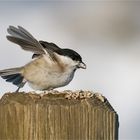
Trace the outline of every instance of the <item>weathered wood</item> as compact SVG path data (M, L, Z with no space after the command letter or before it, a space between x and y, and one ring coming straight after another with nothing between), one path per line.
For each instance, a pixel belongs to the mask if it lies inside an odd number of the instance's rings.
M23 93L8 93L4 95L0 101L0 140L118 140L118 116L107 100L103 100L97 96L93 94L90 98L82 96L86 93L83 91L83 95L78 97L77 95L72 97L76 97L78 99L65 99L68 93L62 92L64 93L48 94L41 96L37 94Z

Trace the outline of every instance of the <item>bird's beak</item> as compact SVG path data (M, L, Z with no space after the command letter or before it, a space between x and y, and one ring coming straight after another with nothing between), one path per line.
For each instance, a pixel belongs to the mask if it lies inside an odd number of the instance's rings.
M78 66L78 68L86 69L86 64L82 62L80 62Z

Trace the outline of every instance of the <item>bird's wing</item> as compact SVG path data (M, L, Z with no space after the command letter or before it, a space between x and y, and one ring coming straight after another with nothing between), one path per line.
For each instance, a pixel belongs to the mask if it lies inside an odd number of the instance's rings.
M47 48L54 51L55 52L59 51L60 50L62 49L55 44L51 42L52 43L44 41L39 41L40 44L45 48Z
M56 45L57 44L47 42L45 41L39 41L39 42L43 47L46 51L47 50L57 53L60 53L61 52L61 48ZM32 57L32 58L36 58L36 57L40 56L40 54L34 53Z
M7 39L12 42L18 44L23 50L30 51L36 54L46 54L50 55L53 52L49 51L51 50L45 49L44 48L30 33L22 27L21 26L17 26L19 27L17 28L13 26L9 26L9 28L7 30L10 35L7 36Z

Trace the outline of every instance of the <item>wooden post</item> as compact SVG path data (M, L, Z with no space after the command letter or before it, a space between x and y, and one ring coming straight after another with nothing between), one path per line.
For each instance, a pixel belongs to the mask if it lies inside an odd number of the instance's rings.
M45 94L43 97L38 94L24 93L7 93L1 98L0 103L0 140L118 140L118 116L107 100L103 97L97 94L93 94L89 92L85 91L75 92L68 91L64 91L64 92L52 94L52 93Z

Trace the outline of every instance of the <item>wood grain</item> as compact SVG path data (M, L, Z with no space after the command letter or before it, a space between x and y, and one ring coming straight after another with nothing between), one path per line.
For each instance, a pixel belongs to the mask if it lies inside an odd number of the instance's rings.
M107 100L102 101L95 96L88 98L66 99L67 93L63 92L58 94L50 94L52 93L47 94L42 97L38 94L24 93L8 93L3 96L0 101L0 140L118 140L118 116Z

